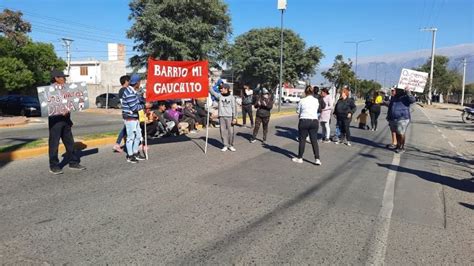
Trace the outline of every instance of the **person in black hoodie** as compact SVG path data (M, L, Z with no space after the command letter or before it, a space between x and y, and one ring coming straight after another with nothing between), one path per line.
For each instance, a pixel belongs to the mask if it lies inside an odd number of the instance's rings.
M268 126L270 119L271 110L273 107L273 98L267 88L263 88L260 93L257 97L254 105L257 110L256 112L255 127L254 125L253 135L250 141L252 143L254 143L260 127L260 124L263 124L263 143L265 144L267 136L268 130Z
M350 134L350 125L352 116L356 111L356 106L353 99L349 97L349 89L346 85L342 90L340 99L338 101L335 107L334 114L337 120L337 124L341 131L341 137L336 144L342 143L342 142L345 137L345 144L351 147L350 139L351 135Z

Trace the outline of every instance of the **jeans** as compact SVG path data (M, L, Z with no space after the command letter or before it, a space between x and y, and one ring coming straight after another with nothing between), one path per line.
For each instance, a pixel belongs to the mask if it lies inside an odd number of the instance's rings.
M136 120L125 120L124 122L127 136L126 141L127 154L130 156L134 154L138 153L141 139L141 130L139 125L139 121L138 119Z
M120 145L122 141L125 136L126 132L126 130L125 126L124 126L119 133L116 141L116 144Z
M242 111L243 123L245 126L246 122L246 118L247 114L248 114L250 121L250 122L253 127L254 123L253 116L252 106L251 104L249 105L242 105Z
M325 140L329 140L330 136L330 123L328 122L320 122L322 129L322 133L324 141Z
M318 120L314 119L300 119L298 124L299 142L298 158L302 158L305 150L306 140L307 137L309 133L309 135L311 142L315 159L319 159L320 157L319 152L319 148L317 140L317 135L319 124L318 125Z
M58 167L59 163L58 155L59 141L61 138L66 150L65 158L71 165L78 164L79 160L78 156L74 152L74 139L72 134L71 125L64 121L58 121L60 122L50 123L49 128L49 139L48 143L49 149L49 160L50 168Z
M258 133L260 126L260 124L263 124L263 141L266 141L267 134L268 130L268 126L270 118L268 115L268 117L264 117L256 116L255 125L253 132L253 138L255 139Z
M225 147L233 146L234 138L234 127L230 124L232 124L232 117L219 117L220 129L221 138L223 143Z
M345 138L347 140L345 141L350 141L351 136L350 131L350 127L351 119L349 118L338 118L337 121L341 134L340 139L341 140Z

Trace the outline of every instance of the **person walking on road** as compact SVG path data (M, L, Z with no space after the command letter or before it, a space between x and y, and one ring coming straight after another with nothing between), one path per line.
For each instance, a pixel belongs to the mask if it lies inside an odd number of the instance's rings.
M254 123L252 106L254 103L254 98L253 91L248 85L244 85L244 88L242 98L242 112L243 126L246 126L246 121L247 115L248 115L250 122L250 128L254 127Z
M236 150L233 145L234 143L234 126L237 122L236 118L237 112L236 105L236 101L234 96L230 94L230 86L227 84L220 83L219 88L220 94L214 91L215 90L210 90L211 95L215 97L218 101L218 114L220 126L220 132L222 141L224 146L221 150L223 152L229 151L235 152Z
M314 91L312 87L308 86L305 90L305 96L298 104L297 109L297 113L299 118L298 127L299 141L298 156L291 159L296 163L303 163L303 157L305 149L306 141L308 134L312 145L316 165L321 165L319 150L317 139L317 135L319 123L318 122L318 117L319 101L314 96Z
M381 109L381 105L383 102L383 98L380 92L374 92L373 97L369 103L367 107L368 107L371 123L371 128L372 132L377 130L378 120L379 115L380 117Z
M325 107L321 109L320 119L319 119L322 129L322 136L323 134L322 142L325 143L329 143L330 141L330 124L331 114L334 107L334 102L333 98L329 95L329 91L327 88L323 88L322 90L321 88L321 96L323 101L325 105Z
M339 128L341 132L341 136L339 140L336 144L342 143L345 139L345 143L347 146L351 146L351 142L350 125L353 115L356 111L356 106L353 99L349 97L349 89L346 85L342 90L341 97L336 104L334 112L334 116L336 117Z
M65 113L57 115L48 116L49 138L48 143L50 172L55 175L64 174L59 164L58 154L59 142L61 138L66 150L65 157L69 164L69 168L75 170L84 170L87 168L80 164L79 156L76 155L74 149L74 138L72 132L72 128L73 124L70 112L65 112ZM66 77L69 77L61 71L54 69L56 70L51 71L52 86L58 89L64 89Z
M390 111L391 113L391 108L390 101L394 99L396 91L395 87L394 86L391 90L391 94L389 99L383 102L383 105L387 106L388 108L386 119L388 121L390 130L391 134L391 144L387 144L386 147L386 148L391 149L396 149L397 147L397 141L396 132L396 128L390 126L393 122L391 122Z
M397 88L395 94L393 98L390 102L388 115L391 129L396 132L397 145L395 150L397 153L401 153L405 152L405 144L406 138L405 134L411 119L410 109L410 105L415 102L415 97L411 93L409 89L405 89Z
M256 119L252 137L250 141L252 143L256 142L256 137L258 133L261 124L263 124L263 136L262 141L264 145L266 143L268 130L268 125L270 120L271 110L274 104L273 97L270 93L268 89L264 88L261 90L261 94L258 95L255 102L255 108L257 109L256 114Z
M126 139L127 161L131 163L136 163L140 160L144 160L146 159L143 155L139 154L141 140L142 136L139 119L139 111L144 109L144 103L143 98L139 97L137 92L140 88L140 78L137 74L133 74L130 79L130 85L124 91L122 98L122 115L126 129L126 133L127 137Z

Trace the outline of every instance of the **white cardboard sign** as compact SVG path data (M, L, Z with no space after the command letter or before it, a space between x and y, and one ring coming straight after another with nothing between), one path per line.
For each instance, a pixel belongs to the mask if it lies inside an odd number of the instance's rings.
M428 73L403 68L401 72L400 78L398 84L398 88L404 88L402 89L408 88L413 91L416 92L422 93L423 92L427 82L428 78Z

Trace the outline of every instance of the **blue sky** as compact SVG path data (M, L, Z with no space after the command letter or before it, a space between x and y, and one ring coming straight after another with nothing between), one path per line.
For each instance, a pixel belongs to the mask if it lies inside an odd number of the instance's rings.
M420 32L419 28L433 26L438 27L437 47L445 47L465 43L474 43L474 1L469 0L317 0L288 0L288 8L284 15L284 27L294 30L305 40L306 44L320 46L326 56L322 61L320 66L329 66L337 54L342 54L346 57L355 58L355 46L343 42L370 39L374 40L359 45L359 57L388 54L431 48L431 34L427 32ZM102 60L106 59L107 42L120 42L128 45L127 54L131 55L131 40L126 39L125 32L130 26L128 0L0 0L0 8L7 8L24 11L24 18L34 26L30 35L35 41L53 42L59 55L64 57L65 49L61 44L60 37L68 37L73 39L73 60L96 58ZM228 4L232 20L233 38L253 28L272 27L280 27L280 13L277 9L277 0L224 0Z

